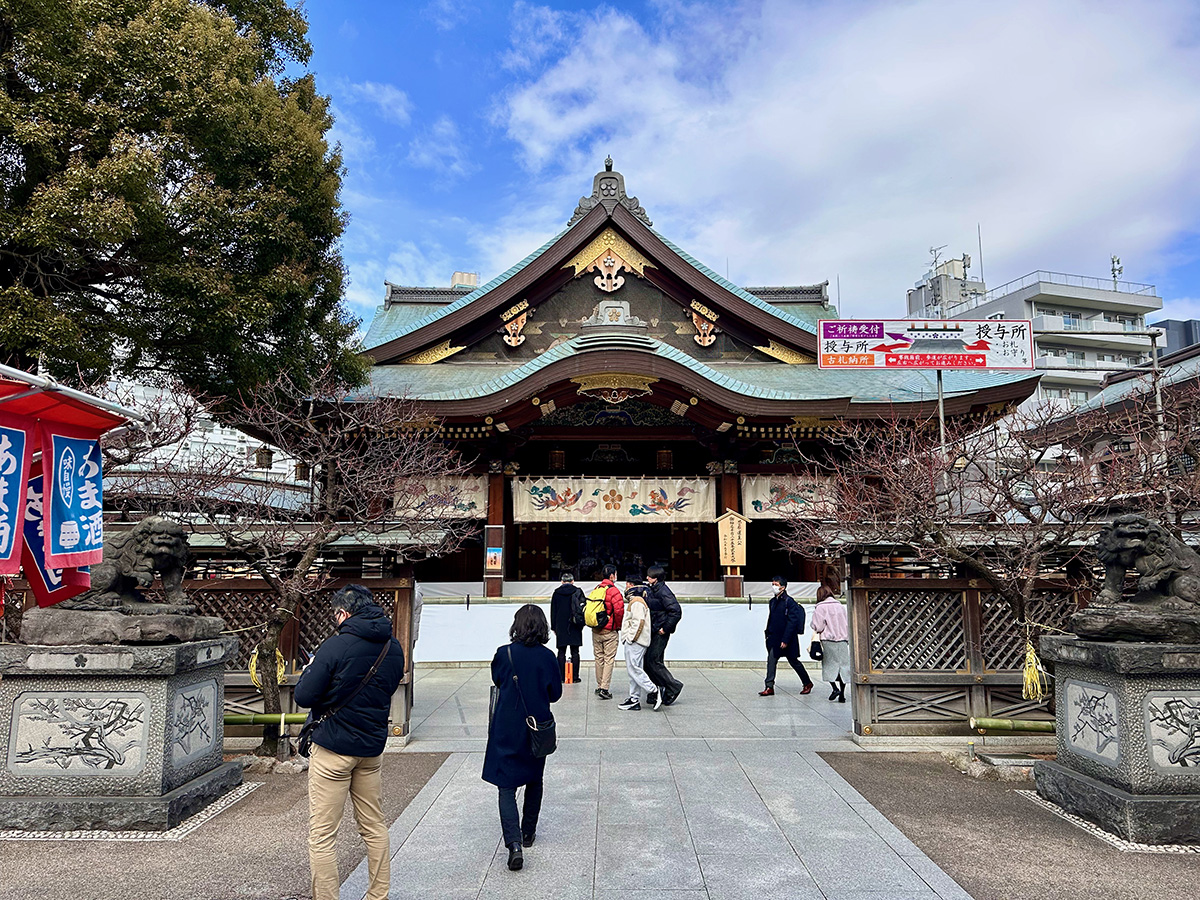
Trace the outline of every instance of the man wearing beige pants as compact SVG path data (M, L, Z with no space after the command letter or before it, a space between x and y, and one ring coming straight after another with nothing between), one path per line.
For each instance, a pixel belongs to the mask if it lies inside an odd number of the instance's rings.
M297 704L311 709L310 719L318 723L312 733L309 775L310 828L309 849L313 900L337 900L340 888L335 840L347 797L351 797L355 819L367 850L369 884L365 900L387 900L390 884L390 860L388 830L382 811L381 755L386 743L391 698L405 675L404 651L392 635L390 622L367 588L351 584L335 593L331 600L338 631L320 646L293 690Z
M602 570L602 579L596 590L604 589L603 599L605 620L603 625L592 627L597 684L595 692L600 699L607 700L612 698L610 688L624 611L624 602L621 592L614 584L617 574L616 566L606 565Z

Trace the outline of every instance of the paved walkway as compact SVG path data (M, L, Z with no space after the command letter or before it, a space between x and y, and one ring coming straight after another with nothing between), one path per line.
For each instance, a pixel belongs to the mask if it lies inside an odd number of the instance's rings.
M547 763L545 798L537 843L525 852L525 870L509 873L499 833L495 788L479 779L487 724L488 674L479 669L435 669L423 671L416 684L411 751L447 750L453 753L392 827L393 898L609 900L763 900L768 895L809 900L962 900L970 897L816 755L819 750L850 750L848 705L831 704L821 683L805 698L792 674L775 698L759 698L761 673L736 669L680 669L675 673L686 685L678 703L661 711L623 712L612 702L594 697L591 671L555 705L561 748ZM366 887L364 864L343 884L342 900L361 900Z

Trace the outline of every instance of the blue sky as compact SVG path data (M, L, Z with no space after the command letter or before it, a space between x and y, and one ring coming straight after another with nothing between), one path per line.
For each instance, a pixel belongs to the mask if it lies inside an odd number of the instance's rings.
M308 3L317 86L332 97L347 170L342 199L351 218L344 242L353 312L369 320L385 282L446 285L456 268L490 279L562 228L608 152L661 232L740 284L841 283L842 315L902 314L905 290L926 271L931 245L948 245L945 256L976 253L976 224L982 229L984 275L990 287L1038 269L1106 277L1113 252L1123 257L1125 279L1157 284L1168 316L1200 317L1200 5L1193 2L852 2L570 3L347 0Z

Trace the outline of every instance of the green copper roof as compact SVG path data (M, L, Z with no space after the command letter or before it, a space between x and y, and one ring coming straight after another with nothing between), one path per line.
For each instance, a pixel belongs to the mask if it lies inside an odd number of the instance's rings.
M547 351L520 366L486 363L441 363L433 365L377 365L371 372L371 389L378 393L431 402L465 400L485 397L515 385L557 361L585 352L606 353L636 351L652 353L687 367L714 384L747 397L777 401L831 400L848 398L853 402L920 402L937 398L935 373L920 371L873 371L821 370L816 365L796 366L773 363L749 364L706 364L673 347L645 335L600 333L578 336ZM945 371L944 388L947 397L1038 377L1035 373Z
M567 233L568 229L561 231L518 263L475 290L445 305L419 315L406 303L387 304L378 308L364 339L364 348L369 350L424 327L463 307L499 286L537 259ZM705 266L654 229L650 229L669 249L707 278L757 308L799 329L815 335L817 331L816 321L808 316L802 317L773 305L752 294ZM813 304L815 317L834 318L832 310L822 304Z
M1146 393L1153 391L1152 370L1149 366L1142 366L1140 376L1124 379L1108 386L1084 403L1069 410L1061 418L1068 418L1101 409L1108 405L1122 401L1134 395ZM1190 380L1200 379L1200 357L1192 357L1173 364L1164 365L1161 370L1160 383L1163 388Z

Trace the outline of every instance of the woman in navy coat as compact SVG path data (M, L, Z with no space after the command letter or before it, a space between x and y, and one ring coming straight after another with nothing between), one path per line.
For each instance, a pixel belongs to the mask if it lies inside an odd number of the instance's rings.
M556 657L545 645L549 639L549 626L543 610L532 604L527 604L516 612L510 632L511 643L498 649L491 664L492 681L500 690L491 718L482 774L483 780L499 787L499 809L504 842L509 851L508 867L515 871L523 866L522 848L533 845L542 798L545 758L536 758L530 753L527 714L542 722L551 717L550 704L561 698L562 686ZM516 788L525 786L522 816L518 820Z

